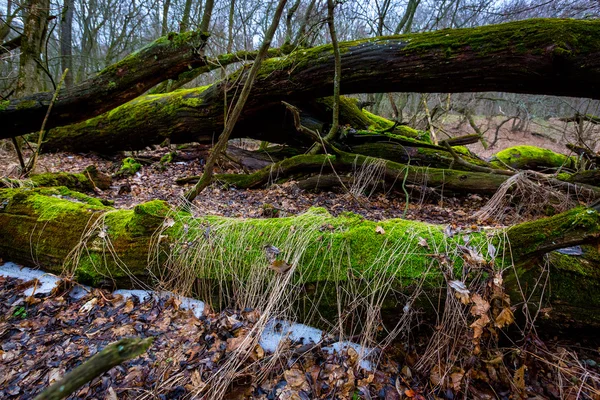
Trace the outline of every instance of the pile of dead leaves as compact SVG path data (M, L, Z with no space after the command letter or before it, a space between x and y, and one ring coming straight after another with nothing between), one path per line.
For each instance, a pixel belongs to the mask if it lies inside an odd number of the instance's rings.
M236 351L259 317L258 310L226 310L196 318L191 312L179 309L179 302L172 297L141 302L96 289L79 299L72 298L67 290L57 290L49 296L24 297L23 291L30 284L14 279L0 277L0 399L32 398L50 384L109 344L125 337L155 337L154 343L147 353L112 369L76 391L71 398L88 399L172 399L204 397L228 360L239 355ZM338 352L329 350L335 338L326 338L319 344L292 343L288 340L276 354L267 354L258 344L237 371L223 398L230 399L391 399L494 398L579 398L600 399L598 348L589 348L584 359L566 345L550 345L529 334L520 345L490 348L487 344L494 329L508 322L507 300L491 285L488 296L470 296L468 304L473 323L470 339L480 354L471 354L464 363L457 360L441 360L436 369L419 374L413 369L426 342L425 330L414 332L421 338L375 354L365 366L355 347L350 346Z

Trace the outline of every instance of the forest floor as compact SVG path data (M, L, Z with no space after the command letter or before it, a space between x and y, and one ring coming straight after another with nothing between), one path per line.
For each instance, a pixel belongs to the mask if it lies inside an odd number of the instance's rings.
M100 290L94 290L83 298L75 299L61 292L27 297L22 292L29 285L11 278L0 278L0 399L31 398L49 384L109 343L125 336L155 336L156 340L148 353L113 369L79 390L73 398L114 399L140 398L157 399L190 398L214 381L215 372L224 366L243 335L250 331L257 318L253 310L210 312L198 319L172 300L151 300L142 303ZM541 332L529 331L501 337L475 361L472 355L461 353L455 367L443 373L435 368L424 373L415 369L436 326L425 324L411 332L411 339L387 348L371 370L360 367L355 349L332 353L324 350L335 338L327 338L317 346L306 348L300 343L287 343L286 356L266 357L262 350L241 365L245 373L231 385L225 398L300 399L370 399L507 398L600 399L600 339L591 335L569 336L558 331ZM471 216L489 200L476 194L458 197L438 192L422 192L416 187L409 202L403 193L376 193L359 201L341 191L304 192L292 181L266 189L242 190L213 185L196 199L197 212L232 217L266 217L296 215L313 206L323 207L335 215L345 211L352 211L372 220L403 218L457 226L470 226L482 224ZM198 160L180 160L163 166L158 160L170 150L157 147L134 155L154 161L143 166L135 175L114 180L112 188L96 195L114 202L115 207L128 208L148 200L161 199L176 205L186 188L174 183L177 178L202 174L202 163ZM120 166L121 158L107 159L96 154L42 154L37 172L79 172L92 163L102 172L113 174ZM538 135L502 130L496 148L486 151L473 144L473 150L485 157L511 145L531 144L567 153L564 145ZM6 175L17 163L7 145L0 153L0 162ZM224 163L217 172L239 172L234 165ZM501 225L503 221L485 221L485 225ZM470 344L470 336L455 340ZM510 337L520 337L519 342L512 342ZM256 375L264 378L259 384Z

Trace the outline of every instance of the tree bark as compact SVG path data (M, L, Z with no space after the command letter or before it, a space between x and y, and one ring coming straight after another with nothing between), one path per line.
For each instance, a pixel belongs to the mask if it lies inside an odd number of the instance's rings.
M50 2L49 0L30 0L25 10L26 14L24 28L22 38L20 43L21 51L19 62L19 73L17 81L16 96L23 96L38 92L43 89L43 83L41 61L41 55L47 30ZM37 129L41 124L41 118L37 124Z
M367 276L379 258L377 248L385 249L400 241L408 244L411 267L394 270L395 278L404 282L404 291L419 280L427 269L426 287L439 287L444 268L431 267L433 251L422 246L422 240L438 244L442 243L448 262L460 269L465 261L462 257L464 246L462 235L446 236L444 227L415 221L395 220L374 222L355 216L333 217L323 211L315 210L308 214L290 218L233 220L211 216L195 218L185 213L174 216L166 203L155 201L138 205L134 210L116 210L102 205L95 199L61 188L49 189L0 189L0 256L4 259L31 265L41 265L48 272L63 273L65 266L75 266L70 272L81 282L98 285L105 284L110 276L117 286L130 286L138 280L149 281L151 276L163 276L166 261L188 247L202 263L216 262L214 266L223 272L222 279L232 279L236 271L223 267L223 260L230 260L233 254L262 261L264 243L281 246L289 235L308 235L310 244L299 261L300 275L304 283L322 281L335 269L343 272L337 278L347 280L351 276ZM578 208L555 216L517 225L505 230L473 232L469 234L471 243L485 243L490 240L496 248L492 254L487 246L477 246L488 264L486 268L507 267L506 289L515 293L530 291L540 274L536 260L542 255L564 247L590 243L596 248L600 234L600 214L592 209ZM553 293L549 300L554 312L584 325L600 327L600 316L596 311L600 305L600 273L593 263L586 266L582 259L571 257L567 261L552 267L549 278ZM198 279L211 279L210 268L198 269ZM76 248L85 250L75 264L71 256ZM256 267L241 259L232 264L244 268ZM148 253L158 255L157 263L148 264ZM512 259L501 259L512 252ZM159 252L154 246L160 240Z
M60 40L61 62L62 71L68 70L64 82L67 89L71 88L73 85L72 51L72 29L74 9L74 0L64 0L61 21L61 36Z
M70 89L61 90L58 100L54 105L54 110L47 123L47 128L69 124L90 118L112 109L138 96L157 84L168 78L174 78L191 67L198 67L205 64L203 50L207 37L203 32L189 32L181 34L174 34L159 39L115 64L105 69L92 78L81 83ZM31 95L0 104L0 119L3 123L3 128L0 132L0 138L13 137L39 130L41 124L53 95L50 91Z
M394 91L433 92L500 91L600 98L600 43L592 39L600 34L600 21L550 20L528 20L498 25L387 37L340 43L342 66L341 93L386 92ZM246 72L243 68L226 79L207 88L201 88L159 96L147 96L84 123L50 131L47 137L50 142L46 148L83 151L102 145L106 150L139 149L170 137L173 143L198 141L212 142L223 129L223 106L227 91L236 90ZM234 131L233 136L245 136L282 144L285 139L261 129L270 123L269 119L283 118L281 99L292 103L326 96L332 93L334 62L331 44L312 49L295 51L286 57L266 62L262 67L239 122L242 127L246 121L253 129Z

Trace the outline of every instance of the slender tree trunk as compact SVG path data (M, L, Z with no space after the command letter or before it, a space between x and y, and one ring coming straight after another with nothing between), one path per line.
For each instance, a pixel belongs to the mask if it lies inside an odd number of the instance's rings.
M307 29L314 7L317 0L311 0L307 8L301 24L296 35L296 37L293 43L296 46L304 46L306 43L306 39Z
M233 26L234 22L235 4L235 0L231 0L230 5L228 19L228 27L227 46L226 50L227 54L231 54L233 47ZM226 76L226 66L221 67L221 77L223 80Z
M164 0L163 6L162 21L161 32L161 36L165 36L168 32L168 17L170 5L170 0Z
M409 0L406 10L401 20L395 29L394 34L406 33L410 32L412 26L412 22L418 6L421 0Z
M71 88L73 85L72 58L72 29L74 1L72 0L64 0L61 21L61 40L60 44L61 52L61 67L63 71L68 70L67 74L65 77L64 83L66 88Z
M333 109L332 124L329 132L324 139L326 141L331 141L337 138L338 134L339 126L340 100L340 96L341 76L342 72L341 67L341 56L335 26L334 14L335 6L335 0L328 0L327 4L328 6L328 17L327 21L331 38L332 45L334 52L334 80L333 103Z
M266 33L258 55L247 76L244 86L232 112L227 118L224 129L207 162L205 168L203 175L199 182L186 194L186 199L191 202L203 190L211 183L213 175L213 171L216 161L222 152L226 147L230 136L240 116L248 98L256 77L260 68L262 61L267 53L280 21L287 0L280 0L271 24Z
M292 22L293 16L297 10L300 4L301 0L296 0L296 1L288 11L287 15L286 16L286 30L285 39L284 43L287 45L291 44L292 38Z
M194 0L186 0L183 14L182 19L180 23L180 32L184 32L188 30L189 28L189 22L191 10L192 2Z
M200 32L207 32L209 31L212 14L214 6L214 0L206 0L204 11L200 26L199 27Z

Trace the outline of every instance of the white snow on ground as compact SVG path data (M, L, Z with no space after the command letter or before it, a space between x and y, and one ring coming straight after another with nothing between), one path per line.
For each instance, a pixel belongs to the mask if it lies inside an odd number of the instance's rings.
M13 263L8 262L0 265L0 275L7 277L17 278L26 281L30 281L36 279L38 280L38 284L31 287L24 291L25 296L30 296L35 293L47 294L50 293L60 280L60 278L52 274L46 273L40 270L37 270L25 267L21 267Z
M180 307L185 310L191 310L196 317L199 318L203 315L205 307L205 303L199 300L191 298L186 297L178 296L178 298L181 302Z
M317 343L321 341L323 334L321 330L302 324L279 320L272 320L267 323L261 335L259 343L264 350L270 352L275 352L280 342L286 337L295 342L301 342L302 344Z
M34 294L49 294L62 278L43 271L20 266L11 262L7 262L0 265L0 276L16 278L26 281L37 279L39 283L24 291L25 296L30 296ZM205 305L203 301L180 296L176 297L181 301L180 308L187 310L191 310L197 318L203 315ZM147 300L154 296L157 297L156 292L145 290L132 290L120 289L113 292L116 295L121 295L125 298L136 297L141 301ZM69 294L73 299L79 299L83 297L92 290L89 286L81 285L75 285ZM176 296L171 292L162 292L161 295L167 297Z
M127 299L132 297L136 297L141 302L149 299L153 296L153 292L146 290L121 289L118 289L113 292L114 295L119 295L123 296L123 298Z
M281 341L287 338L294 342L298 342L302 344L319 343L324 335L322 330L299 323L274 319L268 322L260 338L259 343L264 350L271 353L275 352ZM49 294L61 279L57 276L42 271L20 266L13 263L7 262L0 265L0 276L16 278L26 281L36 279L40 282L27 290L23 293L27 296L34 294ZM337 342L322 349L330 353L343 351L351 346L361 357L360 366L367 370L372 370L371 362L366 359L374 354L374 349L364 348L355 342ZM205 308L205 303L199 300L185 297L176 296L181 301L180 308L192 311L196 317L202 316ZM121 295L125 298L136 297L142 302L153 297L158 298L158 294L152 291L144 290L131 290L119 289L112 293L116 295ZM92 288L84 285L77 285L70 291L70 296L76 299L84 297ZM160 292L161 296L171 297L176 295L169 292Z

